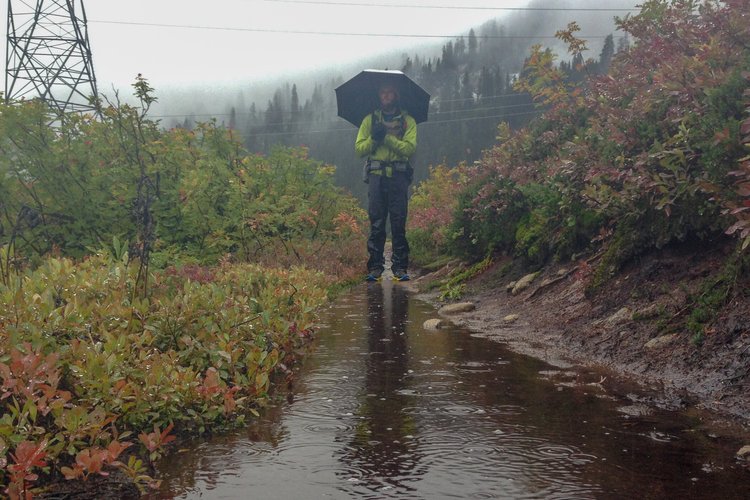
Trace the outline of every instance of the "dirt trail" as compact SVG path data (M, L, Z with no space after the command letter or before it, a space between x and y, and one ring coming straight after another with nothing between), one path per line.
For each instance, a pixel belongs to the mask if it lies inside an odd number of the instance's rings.
M508 272L506 263L497 263L468 284L463 300L475 304L476 310L449 316L452 322L470 328L476 335L507 343L512 350L543 359L555 365L578 365L603 367L615 377L623 376L652 391L652 403L660 406L707 410L719 420L740 425L746 432L750 426L750 297L735 299L721 310L699 344L685 328L675 327L691 308L690 296L695 294L708 277L716 273L724 259L724 249L701 252L673 250L660 251L624 269L608 286L591 297L585 295L587 265L553 266L542 270L526 290L514 294L508 291L509 282L521 277ZM411 282L415 290L422 289L446 270L420 276ZM421 297L438 305L438 293L423 293Z

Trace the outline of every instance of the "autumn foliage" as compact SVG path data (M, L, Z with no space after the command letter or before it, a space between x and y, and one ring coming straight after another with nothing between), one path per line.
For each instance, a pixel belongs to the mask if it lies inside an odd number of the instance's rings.
M0 487L10 498L28 498L40 485L69 480L85 481L118 472L143 489L158 485L150 476L150 462L159 459L176 436L196 434L238 425L264 405L276 376L288 384L294 365L311 339L317 312L333 288L359 276L364 259L363 212L355 200L333 184L334 168L309 158L306 148L278 148L267 156L246 154L230 131L210 121L191 130L164 130L145 114L155 98L147 82L139 77L134 87L140 106L100 102L100 117L71 115L55 122L41 103L33 101L0 106L0 396Z
M535 46L515 87L528 92L545 113L528 127L516 131L500 125L497 145L485 151L481 160L468 169L469 182L459 195L458 207L446 206L451 212L451 252L477 260L494 251L506 252L538 265L553 259L566 260L586 252L601 250L603 254L593 279L603 281L631 257L673 242L695 239L721 238L722 232L738 236L744 249L750 244L750 188L748 166L750 39L750 4L744 1L651 0L643 3L640 13L617 20L620 28L630 35L631 45L615 54L608 73L574 83L556 63L554 53ZM577 38L575 22L557 34L577 57L586 49L586 42ZM580 58L583 72L593 62Z
M78 263L66 258L48 258L38 268L26 271L9 285L0 285L0 459L6 467L0 476L11 497L23 497L37 479L85 479L119 470L144 488L154 484L144 463L158 459L175 434L197 434L238 424L264 404L275 373L285 381L311 335L318 308L327 301L329 279L321 273L298 267L283 269L225 263L214 268L212 277L192 269L153 273L149 297L143 298L132 295L139 267L98 254Z
M140 78L133 87L143 106L139 107L118 103L101 107L101 117L70 115L57 126L51 126L46 107L36 101L1 107L0 118L0 277L7 281L14 270L51 253L78 258L107 247L116 257L126 254L142 266L139 287L147 290L149 268L162 269L173 263L213 265L226 257L238 262L310 265L328 272L334 280L349 279L361 271L361 258L355 271L351 261L363 256L363 212L354 198L333 184L334 168L309 157L306 148L277 148L267 156L247 154L232 131L211 122L198 125L194 130L164 130L143 112L156 99L146 81Z

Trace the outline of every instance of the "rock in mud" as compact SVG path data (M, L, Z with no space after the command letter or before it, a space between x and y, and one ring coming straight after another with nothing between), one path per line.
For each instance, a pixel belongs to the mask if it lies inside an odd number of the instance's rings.
M555 282L556 278L545 278L542 282L540 286L542 288L547 286L554 282Z
M750 461L750 445L744 445L736 454L736 456L738 460Z
M623 307L600 323L601 324L608 327L612 327L631 321L632 317L632 311L627 307Z
M670 334L662 336L649 340L644 346L644 348L649 349L653 349L660 348L670 343L675 340L679 336L676 334Z
M503 322L507 323L511 323L516 321L518 320L520 316L517 314L509 314L503 318Z
M540 273L532 273L525 276L518 281L515 285L512 290L512 294L514 296L528 288L537 276Z
M656 318L661 314L662 306L658 304L653 304L640 310L636 311L632 314L632 320L644 320Z
M445 320L437 318L427 319L423 324L423 329L428 330L437 330L446 326L448 324Z
M439 309L438 313L442 315L447 315L456 314L460 313L473 311L476 307L474 303L468 302L463 302L461 303L449 304L444 306Z

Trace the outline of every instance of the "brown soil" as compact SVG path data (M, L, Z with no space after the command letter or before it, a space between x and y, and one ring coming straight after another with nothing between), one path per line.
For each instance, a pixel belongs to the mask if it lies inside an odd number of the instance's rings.
M501 261L468 283L462 301L474 302L475 311L450 316L454 323L468 327L478 335L506 343L515 351L541 358L555 364L565 363L603 367L617 378L627 377L658 396L653 402L661 406L706 410L724 422L738 423L745 432L750 424L750 299L747 292L750 287L737 284L732 299L707 326L702 342L698 343L684 325L694 306L693 299L707 280L721 271L731 248L725 247L696 249L683 247L662 250L630 264L599 291L588 297L585 293L591 269L584 260L565 266L551 266L542 270L528 289L514 296L506 290L509 283L525 274L519 270L512 272L513 262ZM443 269L436 273L426 274L413 281L415 287L422 290L447 270ZM648 341L662 336L663 345L645 347ZM437 303L439 294L427 292L422 297ZM518 315L518 319L512 321L507 315Z

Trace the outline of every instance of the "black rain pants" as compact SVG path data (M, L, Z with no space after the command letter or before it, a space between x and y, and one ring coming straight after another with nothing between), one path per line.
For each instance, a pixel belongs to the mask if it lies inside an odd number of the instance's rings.
M386 220L390 218L393 253L392 258L392 271L407 271L409 262L409 246L407 241L405 228L407 216L408 190L411 179L407 172L394 171L391 178L384 175L369 174L368 193L368 214L370 222L370 233L367 244L369 254L368 271L384 271L384 248L386 237Z

